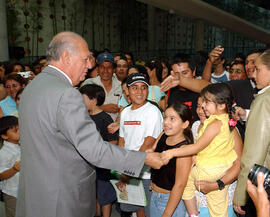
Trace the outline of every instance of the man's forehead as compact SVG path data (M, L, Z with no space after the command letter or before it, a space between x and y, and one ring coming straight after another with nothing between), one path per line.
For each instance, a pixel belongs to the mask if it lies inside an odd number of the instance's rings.
M172 68L176 68L182 71L185 70L191 70L189 66L188 62L183 62L175 64L174 65L173 63Z
M246 59L249 60L253 60L257 58L260 54L261 53L253 53L249 55L248 55Z
M106 61L101 63L100 62L99 66L112 66L113 64L111 62L107 61Z
M126 63L128 62L124 59L120 59L116 61L117 64L122 63Z

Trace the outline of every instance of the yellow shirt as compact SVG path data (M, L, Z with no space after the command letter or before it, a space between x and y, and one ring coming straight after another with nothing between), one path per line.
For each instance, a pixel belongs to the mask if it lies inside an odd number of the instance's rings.
M222 123L222 124L220 132L211 142L208 146L198 153L196 159L196 165L199 166L216 166L229 164L233 162L237 157L237 155L233 148L234 148L234 133L230 131L228 122L229 120L229 115L225 113L226 114L216 115L212 115L206 120L205 120L204 124L199 133L198 138L203 134L208 125L217 119L223 122Z

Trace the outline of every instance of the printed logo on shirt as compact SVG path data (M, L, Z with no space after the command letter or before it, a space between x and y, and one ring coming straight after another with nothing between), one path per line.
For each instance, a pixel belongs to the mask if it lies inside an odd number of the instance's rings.
M187 105L191 110L192 108L192 102L190 101L188 102L183 102L183 104Z
M124 121L124 125L141 125L141 121Z

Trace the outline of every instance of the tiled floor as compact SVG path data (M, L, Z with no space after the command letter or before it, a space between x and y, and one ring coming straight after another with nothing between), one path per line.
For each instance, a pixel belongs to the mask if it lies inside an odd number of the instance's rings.
M4 203L2 202L0 202L0 215L1 217L5 217Z
M0 217L5 217L4 203L2 202L0 202ZM111 217L120 217L120 214L116 211L114 207L113 208L112 212Z

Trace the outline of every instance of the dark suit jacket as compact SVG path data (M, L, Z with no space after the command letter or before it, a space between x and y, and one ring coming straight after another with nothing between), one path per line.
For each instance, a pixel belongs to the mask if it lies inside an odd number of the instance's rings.
M40 74L27 86L22 95L19 111L19 122L22 152L21 167L16 217L79 217L94 216L95 212L95 199L96 195L95 190L95 171L93 165L100 167L112 169L125 173L129 175L138 176L144 164L145 157L145 153L127 151L121 148L103 141L87 111L81 95L70 83L66 77L57 70L49 66Z
M245 109L250 109L250 106L254 98L254 94L257 93L254 89L251 84L250 79L246 79L242 80L233 80L228 82L232 88L234 94L235 100L237 105Z

